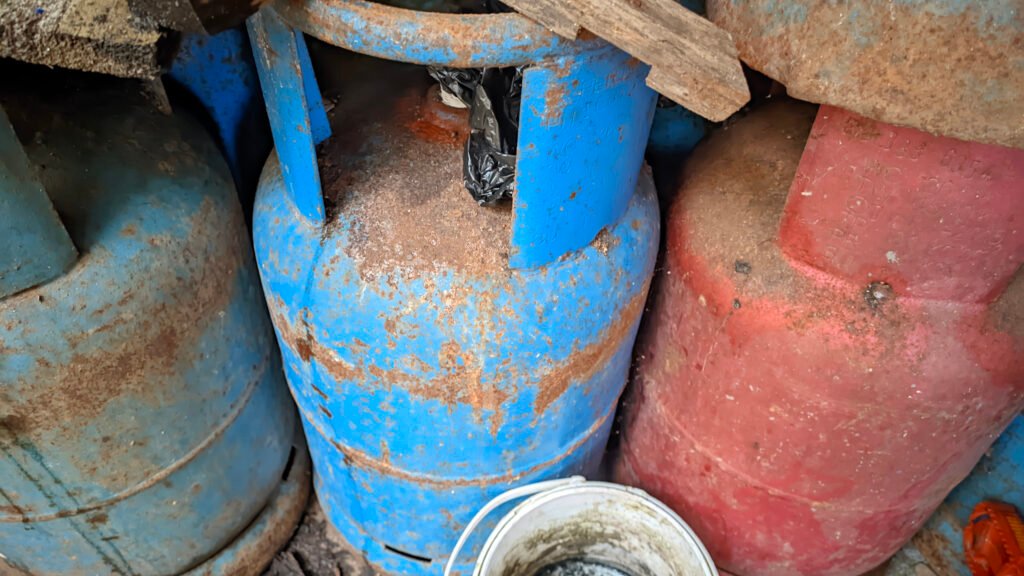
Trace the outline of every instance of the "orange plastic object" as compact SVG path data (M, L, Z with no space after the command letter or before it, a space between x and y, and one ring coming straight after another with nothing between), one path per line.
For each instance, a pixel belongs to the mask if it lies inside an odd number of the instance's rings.
M974 576L1024 576L1024 522L1014 506L994 501L983 501L975 507L964 530L963 539L966 563Z

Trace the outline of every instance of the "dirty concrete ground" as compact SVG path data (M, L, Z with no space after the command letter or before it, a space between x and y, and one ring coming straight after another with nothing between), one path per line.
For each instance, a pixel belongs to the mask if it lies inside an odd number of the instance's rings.
M378 576L358 551L351 547L328 522L317 501L316 495L312 492L306 513L288 545L276 555L272 563L262 576ZM908 545L884 564L862 576L955 576L931 569L916 547ZM592 480L611 481L610 458L605 458ZM619 433L617 429L612 436L609 447L610 452L617 451L619 443Z
M314 496L298 529L286 548L277 554L263 576L376 576L375 571L365 562L360 553L349 546L328 523ZM915 548L907 547L899 552L887 563L863 576L944 576L930 568Z
M360 553L349 546L328 523L314 496L301 523L289 544L277 554L263 576L376 576L375 572L363 559ZM888 563L864 576L945 576L929 568L918 552L911 547L901 551ZM23 573L14 570L0 560L0 575L18 576Z
M329 524L314 496L293 538L285 548L277 554L263 576L375 576L375 572L364 560L359 552L351 548Z

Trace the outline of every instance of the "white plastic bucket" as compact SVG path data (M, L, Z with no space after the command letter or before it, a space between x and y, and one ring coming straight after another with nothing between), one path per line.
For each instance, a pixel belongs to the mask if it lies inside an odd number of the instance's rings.
M504 503L530 496L503 517L485 543L475 565L474 576L534 576L547 566L569 560L579 560L601 564L618 569L632 576L719 576L707 551L690 527L669 508L642 490L605 482L589 482L580 476L566 479L542 482L514 489L497 497L480 510L467 526L446 563L444 575L448 576L469 536L488 515Z

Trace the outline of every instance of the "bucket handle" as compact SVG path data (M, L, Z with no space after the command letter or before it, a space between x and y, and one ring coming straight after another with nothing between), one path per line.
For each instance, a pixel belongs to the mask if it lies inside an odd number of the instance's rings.
M562 487L586 482L586 478L582 476L574 476L567 478L537 482L511 489L495 497L482 508L477 513L466 526L450 555L444 567L444 576L449 576L452 569L463 547L477 527L497 508L511 501Z

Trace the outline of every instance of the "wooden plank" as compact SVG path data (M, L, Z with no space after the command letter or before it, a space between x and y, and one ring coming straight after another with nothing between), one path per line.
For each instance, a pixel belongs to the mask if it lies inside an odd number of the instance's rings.
M127 0L0 0L0 56L37 64L137 78L157 78L161 72L157 57L157 42L162 36L157 28L136 21L130 13Z
M696 113L712 121L724 120L748 102L750 97L735 45L730 35L707 20L681 6L674 0L505 0L507 4L563 36L574 38L581 26L651 66L652 70L646 81L649 86Z
M572 39L577 38L580 28L575 15L568 2L564 3L557 1L549 2L533 0L506 0L504 3L561 36Z

